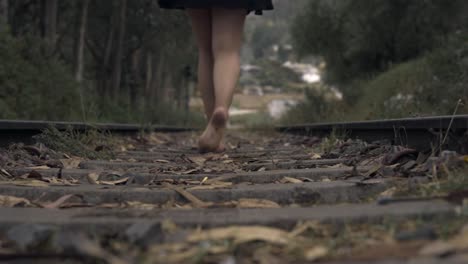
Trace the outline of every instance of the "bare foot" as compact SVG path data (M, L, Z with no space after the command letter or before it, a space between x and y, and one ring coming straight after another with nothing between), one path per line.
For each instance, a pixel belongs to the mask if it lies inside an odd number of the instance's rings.
M223 108L217 108L214 112L212 117L207 127L201 136L198 143L200 152L215 152L224 151L224 147L222 141L224 135L224 131L226 127L228 116L227 111Z
M222 153L226 151L226 148L224 143L223 140L222 140L219 145L215 152L218 153Z

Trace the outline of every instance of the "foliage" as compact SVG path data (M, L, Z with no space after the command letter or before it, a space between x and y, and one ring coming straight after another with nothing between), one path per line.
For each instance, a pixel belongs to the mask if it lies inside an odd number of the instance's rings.
M182 117L182 106L187 97L182 95L191 77L186 74L185 68L195 69L194 48L191 41L186 41L190 29L186 16L181 15L181 11L168 12L160 9L157 2L149 0L119 1L108 0L91 1L86 19L84 50L84 82L78 83L75 79L79 35L82 23L82 1L58 1L57 22L54 30L56 41L49 40L45 33L47 29L45 4L52 1L31 1L19 0L10 2L9 31L1 31L0 36L0 113L0 118L19 119L69 120L90 122L99 121L128 122L147 122L182 123L186 120L174 120ZM154 117L162 112L164 116ZM154 113L150 117L144 113ZM122 67L116 67L119 61ZM122 35L123 41L119 41Z
M305 100L294 107L289 111L286 114L280 121L281 123L286 124L308 123L323 122L332 120L336 121L344 119L346 114L346 105L341 101L336 98L336 96L331 88L325 85L315 85L305 90Z
M37 119L57 120L66 119L75 119L79 117L80 110L78 89L78 85L74 81L66 65L56 57L47 57L42 51L43 46L41 40L34 37L29 37L21 39L16 39L10 36L7 31L1 31L0 36L0 118Z
M304 11L296 18L292 31L294 41L299 53L304 55L309 54L322 55L327 64L327 80L336 83L344 83L356 78L365 78L386 70L393 65L415 58L441 45L451 33L458 29L458 20L464 15L462 6L467 4L462 0L447 1L441 0L418 0L414 1L398 0L393 1L381 0L362 0L358 1L348 0L312 0Z
M468 51L465 40L456 44L449 45L445 48L439 49L423 57L397 66L367 83L363 83L363 94L353 108L357 109L348 118L356 119L396 118L410 116L439 115L452 115L458 101L467 102L468 98ZM468 113L468 106L464 103L458 110L457 114Z
M412 116L447 115L452 115L457 107L457 114L468 114L468 74L468 49L463 38L454 41L445 48L438 49L422 57L400 64L368 81L358 79L349 85L356 94L353 104L345 101L331 101L324 96L320 89L309 90L306 100L290 111L283 119L283 123L292 123L353 120L361 120L391 118L400 118ZM461 100L461 104L457 103Z
M451 115L457 107L457 114L468 113L466 104L468 79L466 73L468 68L466 28L468 19L463 15L468 9L466 1L457 0L448 2L440 0L393 1L377 0L354 1L350 0L313 0L296 19L292 28L295 47L300 55L320 55L326 63L326 85L336 84L344 95L344 101L328 103L321 95L308 96L306 101L294 109L288 116L287 121L306 122L392 118L427 115Z

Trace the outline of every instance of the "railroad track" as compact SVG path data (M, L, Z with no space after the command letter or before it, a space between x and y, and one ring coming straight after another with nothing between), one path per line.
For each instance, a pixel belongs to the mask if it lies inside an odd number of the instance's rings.
M332 123L308 124L280 127L277 128L281 132L293 133L302 135L321 136L325 136L334 133L345 136L349 138L357 138L371 142L384 139L389 141L390 144L403 145L422 150L427 150L438 146L447 149L456 150L463 153L467 153L468 149L468 137L467 133L468 123L468 115L458 115L454 116L442 116L411 118L354 122Z
M168 132L175 132L188 131L193 129L170 126L157 126L153 125L149 126L144 126L136 124L119 124L111 123L95 124L75 122L60 122L38 121L5 120L4 120L0 120L0 146L7 146L13 142L33 143L34 141L33 136L40 134L43 130L52 126L60 131L64 131L68 129L78 132L83 132L90 129L96 129L102 131L110 131L114 134L121 135L134 135L140 132L145 131Z
M92 160L49 149L41 145L31 146L20 144L0 153L0 260L9 263L53 263L66 261L72 263L298 263L310 262L331 263L438 263L444 255L443 263L467 263L462 248L445 244L447 252L435 246L440 226L462 226L465 218L460 216L460 207L442 199L399 202L378 203L402 186L416 190L419 182L431 181L431 171L454 153L431 158L426 153L381 141L369 143L361 140L333 140L301 135L232 132L228 137L228 151L220 154L198 154L195 148L196 133L172 129L143 136L119 136L112 156Z

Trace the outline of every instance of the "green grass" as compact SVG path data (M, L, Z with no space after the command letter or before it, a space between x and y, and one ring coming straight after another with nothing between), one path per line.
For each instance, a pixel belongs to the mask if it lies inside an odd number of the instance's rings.
M466 102L468 98L468 79L466 75L468 54L468 49L441 49L416 60L399 65L385 73L370 81L363 87L363 94L350 117L356 119L397 118L411 116L438 115L451 115L460 99ZM468 113L468 109L465 105L459 109L459 113Z
M343 86L347 91L352 90L354 100L340 101L327 100L324 94L319 92L308 93L306 101L290 111L290 113L281 121L285 124L310 122L366 120L423 116L434 115L452 115L459 105L456 114L468 114L468 39L464 37L459 37L442 48L433 51L419 58L397 65L369 80L355 80ZM463 104L458 104L459 100Z
M59 131L56 127L50 126L44 130L40 135L36 136L36 140L52 150L76 156L83 157L90 159L107 159L114 158L114 150L115 141L111 134L107 132L96 130L98 129L91 129L87 130L82 133L75 131L70 128L64 131Z

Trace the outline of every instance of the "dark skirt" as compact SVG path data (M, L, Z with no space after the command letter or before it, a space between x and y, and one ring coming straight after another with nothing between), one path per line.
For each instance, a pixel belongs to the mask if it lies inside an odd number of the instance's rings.
M209 8L216 7L221 8L244 9L250 11L254 11L258 14L265 10L271 10L274 8L271 0L158 0L159 4L161 8L177 9L194 8Z

